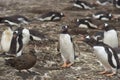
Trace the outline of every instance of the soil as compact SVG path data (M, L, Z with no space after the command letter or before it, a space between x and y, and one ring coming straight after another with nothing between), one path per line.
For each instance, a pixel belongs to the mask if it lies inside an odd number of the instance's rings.
M22 0L18 1L14 0L0 0L0 12L1 10L0 17L5 16L17 14L26 16L29 19L33 21L28 25L22 26L24 27L33 29L37 30L43 34L45 35L48 40L36 41L32 42L32 40L25 49L24 52L28 52L29 50L29 46L33 45L33 47L36 51L37 58L37 62L35 66L34 67L30 69L31 73L25 71L19 72L15 69L11 67L4 64L4 62L5 62L3 57L0 57L0 80L120 80L120 71L119 69L117 74L111 77L106 77L108 76L98 74L99 72L104 70L102 66L99 64L96 56L93 52L93 49L85 43L83 42L77 41L81 38L81 34L84 35L90 34L91 35L95 33L97 31L101 31L98 29L82 29L78 28L75 24L75 20L77 19L84 18L98 11L102 11L110 12L114 14L118 14L120 13L119 9L114 8L113 5L109 4L104 6L96 5L96 9L90 10L86 10L80 9L73 7L73 3L72 0ZM62 68L60 67L63 63L59 52L57 52L57 48L59 33L60 30L62 25L69 25L70 27L69 32L71 36L72 36L76 46L75 52L77 52L75 54L77 57L74 64L69 68ZM58 21L43 22L35 20L34 19L44 13L50 11L55 11L62 12L66 15L65 16L62 20ZM109 23L114 27L116 28L118 32L118 37L119 35L119 27L120 23L119 20L113 20L111 21L106 21ZM105 21L95 20L93 20L93 23L101 27ZM0 28L0 32L2 35L2 31L7 27L3 25L0 25L1 29ZM97 0L84 0L92 4Z

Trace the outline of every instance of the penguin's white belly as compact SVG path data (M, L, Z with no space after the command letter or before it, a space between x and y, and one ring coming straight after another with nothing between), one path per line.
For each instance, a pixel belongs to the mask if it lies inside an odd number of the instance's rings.
M113 30L109 31L104 33L104 37L103 42L114 48L117 47L118 47L118 40L117 33Z
M108 56L106 52L105 51L104 47L96 46L93 47L93 48L98 59L103 65L103 66L108 67L110 67L110 65L108 61Z
M80 23L79 28L87 28L89 27L85 24L81 24Z
M12 32L4 31L1 38L1 46L3 51L8 52L10 48L12 36L13 36Z
M63 58L66 58L68 61L72 55L74 58L74 54L73 43L71 41L70 36L66 34L61 35L63 34L61 34L60 39L60 50L61 54L65 57Z
M37 20L44 21L48 21L52 19L52 16L49 16L44 18L40 18Z

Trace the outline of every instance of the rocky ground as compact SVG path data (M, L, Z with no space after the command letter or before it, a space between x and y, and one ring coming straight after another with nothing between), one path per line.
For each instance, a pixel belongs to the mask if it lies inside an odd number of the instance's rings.
M29 72L24 71L20 73L16 70L4 64L4 58L0 56L0 80L119 80L120 78L120 70L118 70L118 74L112 77L107 77L104 75L99 75L98 72L102 71L103 67L99 65L99 64L95 55L93 52L92 48L91 48L86 44L83 42L77 42L81 36L80 37L80 33L85 34L86 34L86 30L77 28L74 23L75 19L78 18L83 18L91 14L100 10L103 10L108 11L115 14L119 14L120 12L120 11L114 8L111 4L104 6L96 6L96 9L92 10L83 10L74 8L71 2L73 0L17 0L19 1L13 0L0 0L0 16L4 16L18 14L23 15L27 17L31 20L34 20L34 18L38 17L43 13L49 11L56 11L63 12L65 15L65 19L64 17L61 21L53 22L46 22L34 21L30 23L31 24L24 27L31 28L38 30L45 35L48 39L48 41L38 42L30 42L30 44L26 47L25 52L29 51L29 45L33 44L33 48L35 48L37 57L38 59L36 65L31 69L32 73L27 73ZM60 53L57 52L57 45L59 32L62 25L69 25L70 27L69 31L76 45L76 55L78 56L75 61L75 64L68 68L63 69L59 66L63 63L61 58ZM114 21L109 21L110 24L117 28L119 35L119 21L112 20ZM102 21L96 20L98 21L94 21L94 24L99 25L97 26L103 25L104 21ZM0 30L1 34L6 27L7 26L0 25L1 29ZM89 30L88 34L92 34L98 30ZM91 3L92 3L96 0L85 0Z

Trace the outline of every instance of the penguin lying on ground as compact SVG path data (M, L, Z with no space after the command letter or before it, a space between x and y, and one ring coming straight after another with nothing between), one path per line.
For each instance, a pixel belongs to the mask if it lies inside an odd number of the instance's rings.
M0 23L7 23L11 26L18 26L19 27L24 24L27 24L31 21L29 20L24 16L20 15L11 15L13 16L0 17Z
M64 15L61 11L60 13L58 12L52 11L41 15L39 19L38 17L37 20L44 21L58 21L62 19L60 18L64 17Z
M94 29L98 28L95 24L94 25L90 19L85 19L87 18L83 19L77 19L77 23L78 27L83 28L89 28Z
M94 36L93 34L94 39L98 40L97 39L98 37L102 37L101 38L105 44L106 44L112 47L113 48L117 48L118 46L118 35L116 30L107 23L105 23L103 29L105 31L101 32L97 32ZM98 35L98 33L99 33L99 34Z
M93 48L98 59L102 64L105 70L102 72L99 73L102 74L106 74L107 76L111 76L116 74L117 73L117 69L119 69L120 68L120 64L117 53L115 52L113 48L112 48L106 44L103 43L101 39L100 40L98 39L100 38L102 37L96 38L99 40L97 40L97 41L89 36L87 36L84 41L89 45L92 47L93 47Z
M23 71L24 69L28 71L29 72L28 68L29 70L31 68L36 64L37 58L35 54L34 55L35 51L33 50L32 49L29 53L25 53L22 55L18 57L15 57L11 59L6 59L5 62L6 60L5 64L10 66L18 70L19 70L20 73L22 69Z
M59 43L58 48L59 46L58 50L60 50L61 56L64 62L64 64L60 67L69 67L74 63L75 53L74 47L71 36L68 34L68 26L64 26L63 25L62 30L59 36Z
M102 5L107 5L108 3L112 3L114 1L110 0L96 0L95 4Z
M95 7L92 7L94 6L89 3L85 1L79 0L75 0L75 3L72 5L78 8L85 9L95 9Z
M119 9L120 7L120 0L114 0L114 6Z
M110 13L108 13L104 11L101 11L97 12L91 16L95 19L106 21L112 20L113 19L113 15Z

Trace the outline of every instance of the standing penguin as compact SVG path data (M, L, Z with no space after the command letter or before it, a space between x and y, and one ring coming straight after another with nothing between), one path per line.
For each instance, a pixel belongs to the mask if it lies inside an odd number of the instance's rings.
M59 49L61 54L62 60L63 58L64 64L60 67L69 67L74 63L74 59L75 55L74 47L71 37L68 33L68 26L64 26L63 25L62 30L59 36Z
M105 70L102 72L99 73L102 74L106 74L106 76L111 76L116 74L118 68L119 70L120 67L120 63L118 57L118 56L114 50L114 49L107 45L103 43L101 39L100 40L98 39L102 37L98 37L97 40L97 41L89 36L87 36L84 41L89 45L92 47L93 47L93 48L98 59L102 64Z
M1 48L3 52L7 53L9 51L11 43L11 40L13 35L13 31L11 26L7 26L7 29L3 31L1 39Z
M103 28L104 32L100 32L102 33L98 32L94 35L95 40L96 38L97 40L97 37L101 36L104 43L112 47L113 48L119 47L118 46L118 38L117 31L107 23L105 23ZM101 33L99 34L97 33Z
M11 41L11 43L9 53L12 54L16 54L16 56L20 56L21 55L23 50L27 44L28 44L30 40L40 40L42 39L34 35L30 34L30 31L32 33L29 29L21 27L18 27L15 31L14 29L13 35ZM37 32L36 31L36 33L37 33Z
M13 32L14 34L11 43L10 51L9 52L17 55L16 56L20 56L22 54L23 49L28 43L30 41L30 33L28 29L20 27L18 28ZM14 47L16 46L16 51L15 52L13 52L15 48ZM17 38L14 37L15 34L17 36ZM15 38L15 39L14 38ZM17 54L16 54L17 53Z

